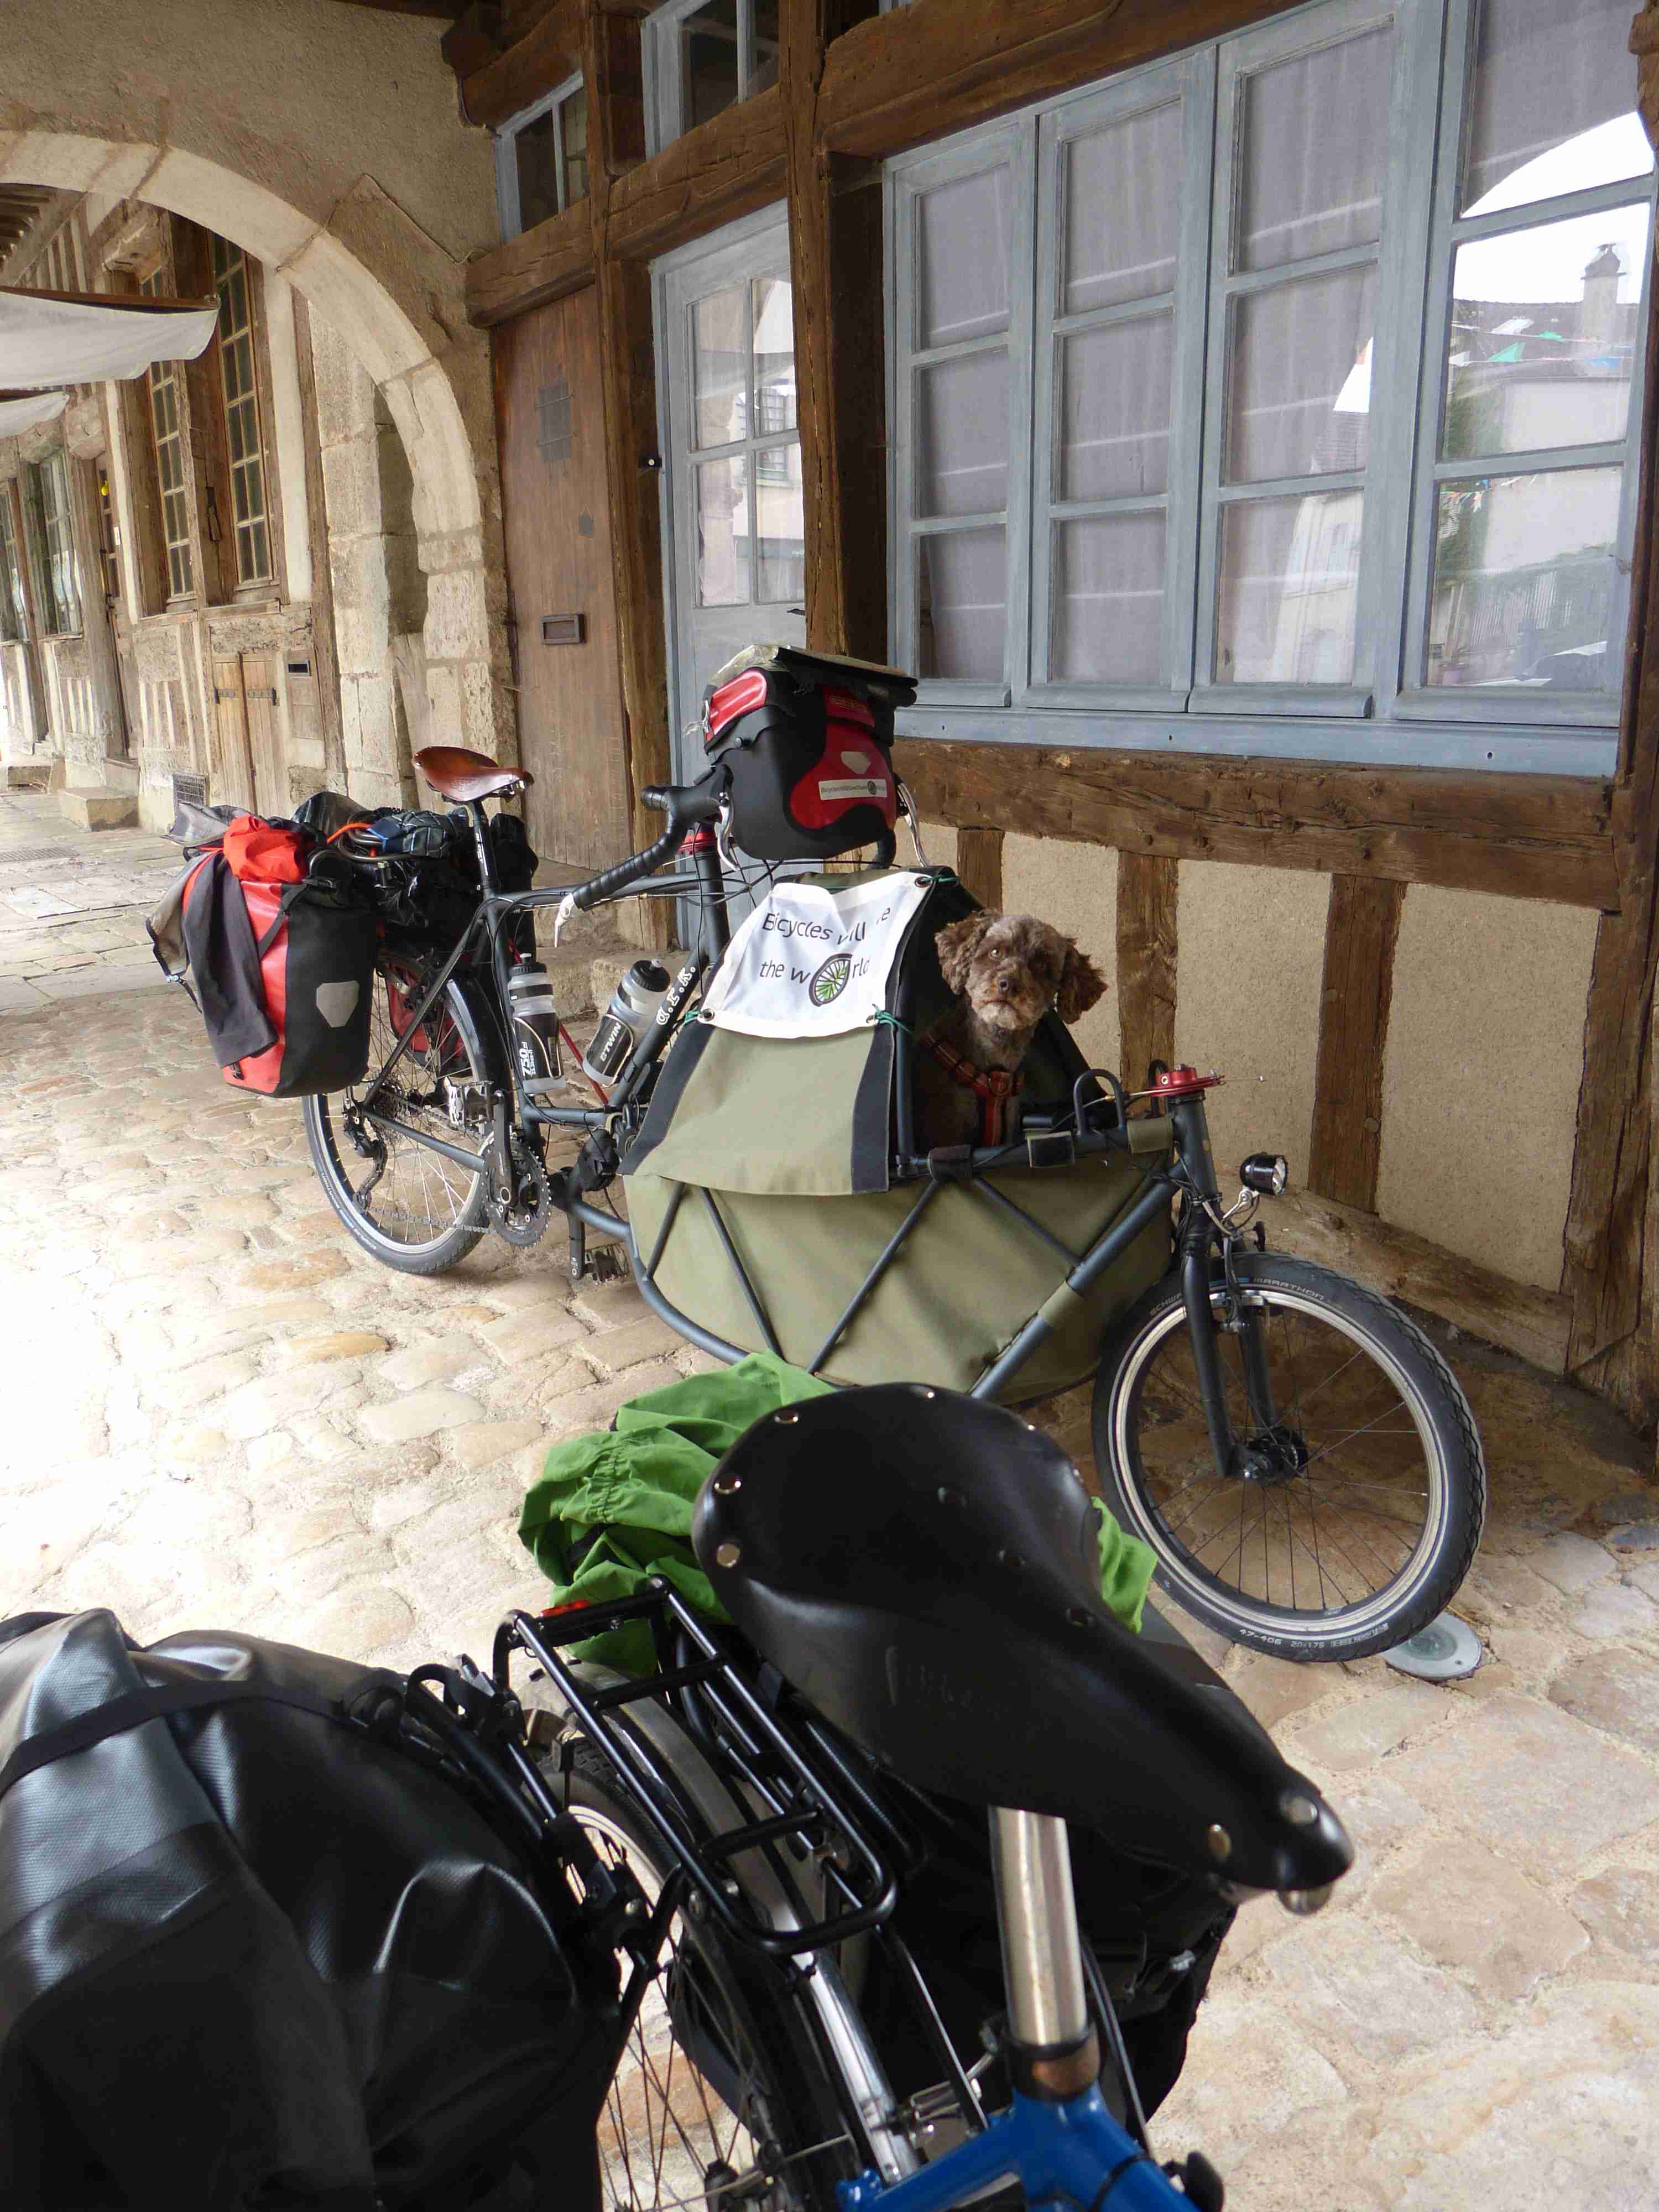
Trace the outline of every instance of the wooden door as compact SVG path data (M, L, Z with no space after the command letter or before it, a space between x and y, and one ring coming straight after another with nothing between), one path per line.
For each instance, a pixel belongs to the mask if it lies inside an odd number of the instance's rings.
M242 660L240 655L215 655L213 664L217 757L210 796L214 804L234 804L250 810L255 805L255 789L244 695Z
M290 799L276 713L277 694L275 685L275 662L271 658L242 656L243 684L256 811L268 817L285 817L290 811Z
M531 839L542 858L596 869L630 850L625 740L605 451L597 293L592 287L497 327L492 339L510 610L514 629L521 763L537 779L526 800Z

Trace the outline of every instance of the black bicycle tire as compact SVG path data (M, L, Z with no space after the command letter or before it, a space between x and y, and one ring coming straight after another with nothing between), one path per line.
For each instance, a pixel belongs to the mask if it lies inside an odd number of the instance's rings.
M751 1960L708 1923L686 1917L685 1932L730 1997L752 2019L758 2048L768 2064L781 2063L791 2078L777 2086L778 2100L788 2113L790 2143L781 2146L790 2170L791 2201L805 2212L839 2212L835 2185L858 2172L850 2141L799 2160L789 2155L793 2146L804 2149L843 2136L846 2124L834 2085L826 2076L818 2046L797 2003L784 1994L783 1971L778 1964ZM556 1791L579 1815L585 1803L619 1826L659 1880L665 1874L668 1855L605 1759L587 1742L575 1745L568 1776L549 1775ZM718 2212L719 2198L710 2201L709 2212Z
M471 1254L486 1233L488 1220L484 1180L482 1175L461 1218L445 1235L426 1245L400 1246L395 1239L377 1236L349 1195L349 1187L339 1164L332 1135L324 1119L331 1100L307 1097L303 1102L302 1117L313 1170L331 1206L358 1246L393 1271L420 1277L433 1277L447 1273ZM457 1022L475 1060L483 1052L465 998L453 981L446 986L442 1002ZM377 961L375 972L377 985L382 970Z
M1376 1625L1363 1633L1285 1630L1282 1608L1266 1608L1254 1621L1237 1617L1249 1606L1242 1597L1229 1611L1211 1600L1158 1541L1157 1528L1120 1468L1113 1443L1116 1389L1139 1344L1182 1299L1178 1273L1171 1273L1144 1295L1116 1326L1103 1345L1093 1395L1092 1437L1098 1480L1106 1503L1133 1534L1148 1542L1158 1557L1156 1582L1178 1604L1234 1641L1275 1656L1304 1662L1358 1659L1390 1649L1416 1635L1450 1603L1475 1557L1486 1515L1486 1475L1480 1437L1468 1402L1450 1369L1425 1334L1391 1302L1332 1270L1272 1251L1239 1255L1236 1273L1245 1285L1297 1294L1342 1313L1353 1328L1378 1343L1411 1378L1432 1424L1443 1457L1446 1500L1440 1536Z

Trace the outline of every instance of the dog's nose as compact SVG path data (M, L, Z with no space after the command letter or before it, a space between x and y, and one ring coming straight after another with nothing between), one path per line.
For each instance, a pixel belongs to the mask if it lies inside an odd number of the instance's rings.
M997 978L995 988L999 996L1009 1000L1017 994L1017 980L1012 975L1004 974Z

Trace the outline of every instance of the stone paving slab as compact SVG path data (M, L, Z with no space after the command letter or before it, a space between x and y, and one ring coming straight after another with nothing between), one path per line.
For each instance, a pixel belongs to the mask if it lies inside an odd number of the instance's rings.
M441 1281L395 1275L358 1252L329 1212L308 1164L298 1108L227 1093L180 994L125 991L0 1014L0 1299L8 1400L0 1438L0 1613L109 1604L139 1638L222 1624L398 1666L488 1644L498 1615L542 1587L514 1536L519 1505L552 1439L606 1424L621 1400L708 1363L659 1327L628 1283L569 1288L556 1237L526 1254L489 1241ZM1200 2145L1223 2166L1238 2212L1651 2208L1659 2190L1659 1561L1614 1539L1659 1522L1650 1449L1592 1400L1442 1332L1481 1420L1494 1490L1488 1536L1458 1607L1486 1639L1488 1662L1465 1685L1431 1689L1373 1662L1314 1670L1232 1650L1194 1625L1192 1636L1351 1824L1361 1860L1324 1915L1298 1923L1266 1900L1243 1908L1193 2037L1187 2071L1156 2125L1162 2155ZM1087 1393L1073 1393L1042 1414L1086 1465Z
M143 918L181 869L183 855L170 842L141 829L106 829L93 833L64 819L54 795L0 790L0 1015L164 981L151 954Z

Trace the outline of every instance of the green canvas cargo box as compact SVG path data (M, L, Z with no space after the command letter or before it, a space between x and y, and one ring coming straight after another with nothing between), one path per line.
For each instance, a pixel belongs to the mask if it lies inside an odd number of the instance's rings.
M950 1002L933 945L937 930L974 909L974 901L949 872L936 870L894 971L887 1018L847 1035L801 1041L757 1037L696 1022L665 1060L647 1121L623 1165L641 1278L681 1316L740 1351L769 1350L841 1385L908 1379L966 1391L1035 1312L1043 1310L1054 1330L1004 1394L1027 1400L1079 1382L1093 1372L1103 1332L1171 1262L1170 1228L1161 1215L1083 1298L1065 1289L1065 1273L1143 1192L1149 1158L1116 1152L1034 1168L1022 1152L971 1181L935 1182L915 1171L906 1055ZM1066 1029L1051 1015L1039 1030L1026 1063L1022 1103L1030 1112L1067 1103L1086 1066ZM921 1209L868 1298L831 1345L837 1325L917 1207ZM1136 1124L1142 1140L1168 1130Z

